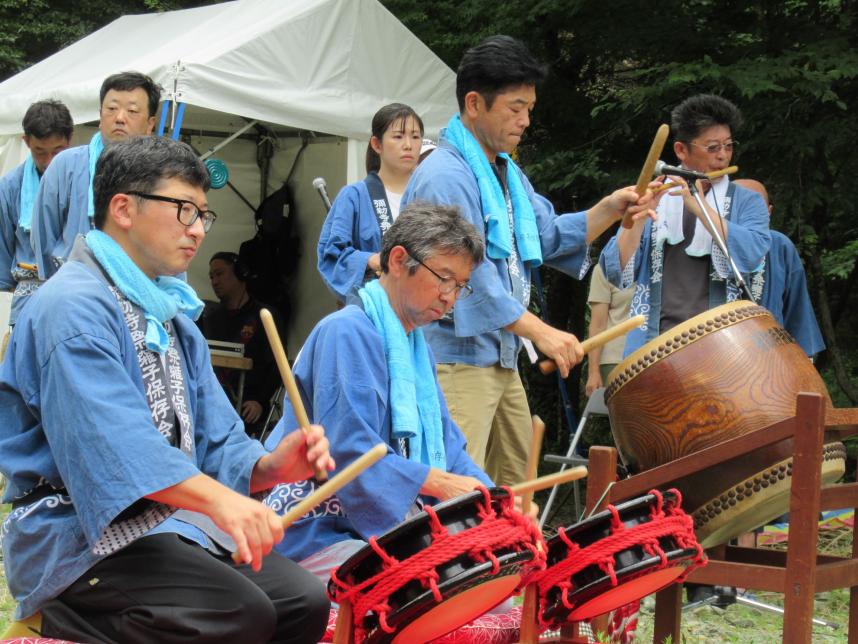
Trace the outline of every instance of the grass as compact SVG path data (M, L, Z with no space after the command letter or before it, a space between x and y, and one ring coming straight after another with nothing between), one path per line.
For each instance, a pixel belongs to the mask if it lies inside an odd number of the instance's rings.
M15 603L11 595L8 590L5 580L5 568L0 565L0 636L4 632L12 620L15 607ZM11 508L9 505L0 505L0 525L4 521ZM2 554L0 554L0 560L2 560Z
M711 606L703 606L682 614L681 644L716 643L780 644L783 640L782 633L783 624L781 616L769 611L733 604L724 609ZM834 591L817 594L813 617L839 626L833 629L825 626L813 626L813 643L847 643L846 627L848 620L849 596L848 589L839 589ZM819 532L819 553L840 556L850 556L852 545L852 531L844 528L836 530L827 530ZM652 642L654 601L649 597L643 604L636 641L643 642ZM762 603L783 607L783 594L753 591L751 597ZM778 544L777 549L785 549L786 544Z

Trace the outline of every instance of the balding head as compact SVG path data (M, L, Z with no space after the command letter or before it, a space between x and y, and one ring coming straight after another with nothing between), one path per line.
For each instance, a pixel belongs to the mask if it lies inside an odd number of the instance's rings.
M751 190L761 195L769 211L770 216L773 209L773 207L770 203L767 191L764 185L759 181L752 179L735 179L734 183L743 187Z

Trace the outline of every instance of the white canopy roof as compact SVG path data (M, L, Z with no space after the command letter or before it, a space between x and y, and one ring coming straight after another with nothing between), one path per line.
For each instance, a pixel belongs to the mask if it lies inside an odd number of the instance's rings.
M437 132L455 110L455 74L376 0L238 0L212 6L154 14L125 16L0 84L0 136L21 133L21 118L31 102L52 97L66 103L76 123L98 120L98 91L104 78L119 71L134 70L149 74L164 87L164 97L213 110L292 127L366 140L372 116L382 105L399 100L410 105L423 117L427 132Z

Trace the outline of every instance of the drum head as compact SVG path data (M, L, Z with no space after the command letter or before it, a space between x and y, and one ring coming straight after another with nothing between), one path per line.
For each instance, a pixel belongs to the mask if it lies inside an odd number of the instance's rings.
M567 596L572 609L564 606L561 587L554 587L549 590L546 597L548 606L543 615L545 622L557 625L570 621L579 621L600 615L657 591L675 581L698 556L697 548L682 548L670 534L659 539L659 547L664 551L668 563L665 567L660 556L646 552L642 545L634 545L614 554L614 569L617 580L616 586L608 573L595 563L573 574ZM603 511L565 530L570 541L582 549L612 535L610 511ZM650 512L656 500L652 494L615 506L624 526L629 529L651 521ZM548 540L548 567L553 566L570 556L568 546L558 535ZM676 496L666 491L663 495L665 505L676 502Z
M693 513L696 534L699 542L705 548L713 547L766 524L789 511L792 465L792 457L777 463L766 470L744 480L710 500ZM821 485L832 484L841 478L845 472L846 448L841 442L835 442L824 445L821 472Z
M494 575L492 561L476 562L467 554L456 556L435 568L439 576L437 583L443 602L437 603L432 592L416 578L386 598L391 610L387 617L387 624L394 628L394 633L388 634L379 626L378 617L371 612L364 621L368 642L422 642L441 636L466 624L502 602L510 596L521 580L522 566L533 559L533 553L527 549L519 551L509 548L493 551L499 565L499 571ZM377 544L401 562L428 548L433 542L428 514L421 512L378 538ZM451 535L476 527L481 523L476 506L484 501L483 493L476 491L433 506L438 518ZM336 572L338 579L350 584L371 578L385 569L382 560L370 546L366 546L344 562ZM507 490L492 488L490 492L494 509L499 510L502 499L508 498ZM336 596L335 585L330 581L329 590Z

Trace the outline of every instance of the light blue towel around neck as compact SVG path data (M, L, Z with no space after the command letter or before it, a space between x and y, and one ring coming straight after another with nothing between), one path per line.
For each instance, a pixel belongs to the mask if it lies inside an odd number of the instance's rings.
M205 305L197 296L192 287L182 280L169 276L159 276L153 280L148 277L131 259L114 239L100 230L93 230L86 234L86 242L96 259L113 281L116 286L130 301L142 308L147 324L145 338L147 348L164 355L169 346L169 337L163 324L177 315L180 310L196 321Z
M97 161L104 149L104 143L100 132L96 132L89 144L88 158L89 164L89 181L88 204L87 214L90 219L94 218L95 210L93 184Z
M31 231L33 208L40 185L40 178L33 159L30 154L24 163L19 202L18 225L25 231Z
M446 471L446 457L440 407L434 370L422 329L416 328L407 334L391 306L387 294L378 280L372 280L358 291L367 315L382 336L389 375L389 402L391 409L392 437L408 439L409 459Z
M479 187L483 218L486 225L486 254L493 259L507 259L513 250L507 208L503 188L480 145L456 113L449 121L443 137L458 150L474 173ZM515 241L521 261L532 268L542 264L542 254L538 228L534 211L528 195L522 183L519 170L507 153L498 155L506 160L507 174L507 185L512 203Z

